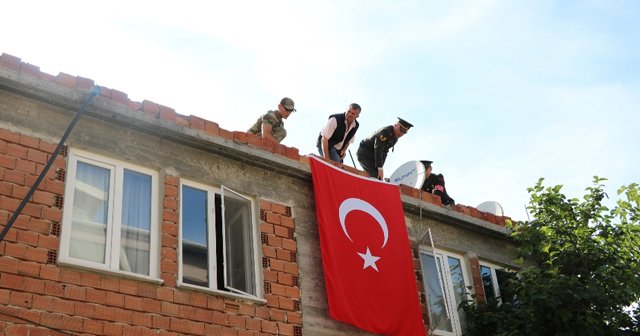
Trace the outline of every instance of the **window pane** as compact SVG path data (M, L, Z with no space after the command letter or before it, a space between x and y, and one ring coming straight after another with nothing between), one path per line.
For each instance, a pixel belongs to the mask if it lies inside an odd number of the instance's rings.
M453 331L452 325L447 313L446 306L446 300L436 267L436 261L433 256L421 253L420 256L421 262L425 277L425 284L427 292L427 301L429 313L430 325L431 329L443 330L451 332ZM443 268L439 268L442 275Z
M77 162L74 190L72 222L69 252L70 257L101 263L105 263L105 253L109 200L110 170L82 162Z
M457 310L460 321L460 325L464 327L466 325L464 311L461 305L466 299L466 288L464 278L461 260L450 256L448 258L449 270L454 290L455 300L455 309Z
M493 283L493 278L492 276L490 267L485 266L481 266L481 275L484 289L487 300L491 298L496 298L496 294L494 290Z
M124 169L124 176L122 214L120 266L120 270L138 273L139 274L149 275L150 242L151 226L151 176Z
M251 294L256 294L254 279L253 238L251 206L250 201L231 192L224 192L225 242L227 286L240 291Z
M186 186L182 186L182 266L183 282L196 285L207 287L209 286L208 245L207 223L208 221L207 192L202 190Z

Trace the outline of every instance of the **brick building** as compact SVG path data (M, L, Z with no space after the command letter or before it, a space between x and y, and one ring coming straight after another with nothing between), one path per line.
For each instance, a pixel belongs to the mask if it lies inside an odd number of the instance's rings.
M251 134L226 130L214 122L191 115L186 116L151 101L133 102L123 92L100 86L100 93L89 105L41 183L0 245L0 335L231 335L236 336L297 335L371 335L356 328L331 320L328 316L308 158L300 155L297 149L280 145L267 145ZM511 262L513 245L506 239L505 218L460 205L443 209L438 197L401 185L402 199L413 251L415 270L426 330L438 335L459 335L464 317L455 310L465 288L470 285L479 299L499 294L500 269ZM50 75L12 55L0 55L0 229L4 228L50 158L65 131L94 85L93 80L64 74ZM433 240L421 239L429 226ZM344 166L358 175L364 173Z

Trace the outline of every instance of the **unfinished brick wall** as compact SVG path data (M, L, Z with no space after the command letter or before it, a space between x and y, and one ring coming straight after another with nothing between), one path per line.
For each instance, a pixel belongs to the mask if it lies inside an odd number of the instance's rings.
M302 322L296 240L294 235L295 223L290 206L260 199L260 229L263 257L262 261L266 304L177 288L177 273L179 177L165 175L162 201L160 275L163 285L68 267L60 267L55 264L59 247L66 162L64 157L58 157L38 189L0 245L0 336L91 335L137 336L152 335L216 335L249 336L284 335L298 336L302 335ZM8 220L43 168L56 145L22 134L0 128L0 231L7 224Z

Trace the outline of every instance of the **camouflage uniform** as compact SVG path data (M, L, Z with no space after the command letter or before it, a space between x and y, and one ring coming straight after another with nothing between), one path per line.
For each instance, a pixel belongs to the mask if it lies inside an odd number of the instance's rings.
M284 127L284 123L282 118L278 118L276 114L277 110L272 110L258 118L254 125L248 130L248 132L262 137L262 123L268 123L272 128L272 134L275 139L279 143L286 137L287 133Z

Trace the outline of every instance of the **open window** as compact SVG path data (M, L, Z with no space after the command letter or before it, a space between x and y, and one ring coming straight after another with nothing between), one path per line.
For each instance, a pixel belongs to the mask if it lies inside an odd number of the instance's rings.
M429 314L429 325L434 335L457 336L462 334L464 323L464 312L460 305L463 301L468 299L466 295L468 283L465 276L464 263L464 258L458 255L441 251L434 250L432 251L421 251L420 256L421 265L424 276L424 284L427 297L427 303Z
M183 180L181 188L180 264L180 283L217 291L228 292L247 297L260 297L257 274L258 275L256 226L255 203L251 198L225 187L217 188Z

